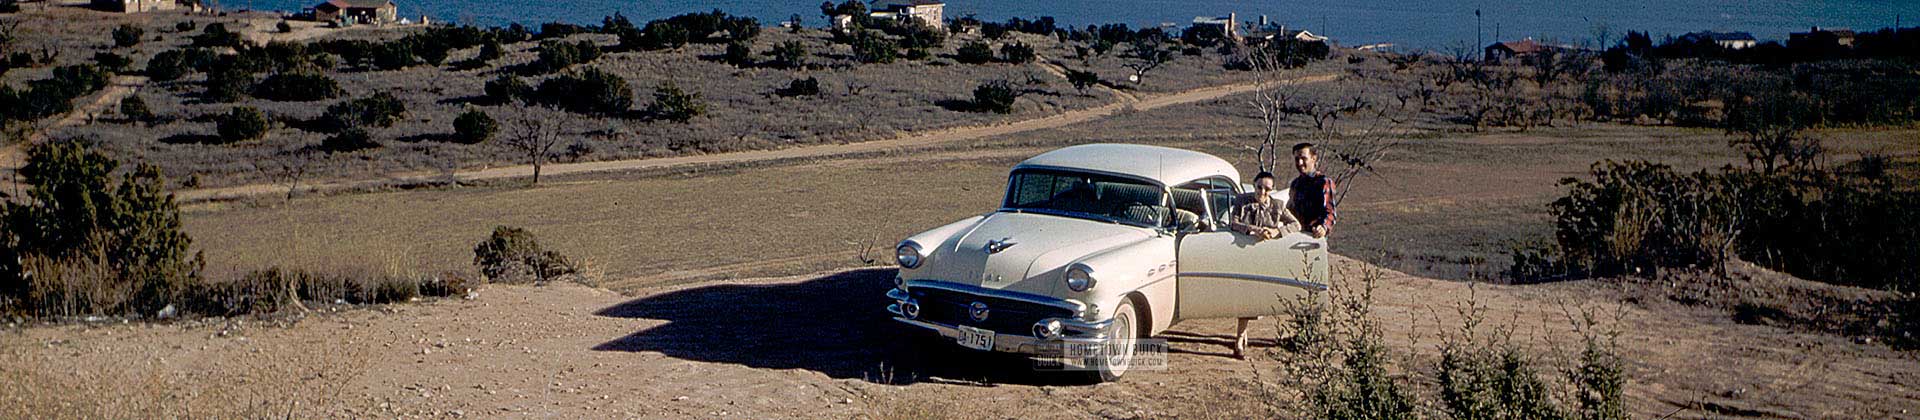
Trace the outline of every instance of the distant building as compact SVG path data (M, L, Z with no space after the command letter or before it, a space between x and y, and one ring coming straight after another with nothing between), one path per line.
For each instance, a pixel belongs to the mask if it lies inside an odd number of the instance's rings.
M107 11L129 13L137 13L150 11L173 10L178 6L176 0L93 0L91 4L93 8Z
M1530 38L1522 39L1524 40L1499 42L1485 47L1482 60L1490 62L1502 62L1508 60L1519 59L1523 62L1541 54L1549 52L1556 52L1565 48L1541 43Z
M1238 30L1237 17L1237 13L1229 13L1229 15L1222 17L1216 17L1198 16L1194 18L1188 30L1192 31L1196 30L1201 31L1217 31L1225 38L1231 40L1241 40L1241 35Z
M1754 47L1757 43L1756 37L1746 32L1725 32L1703 31L1682 35L1679 39L1695 43L1702 43L1711 42L1727 49L1736 50Z
M1265 16L1261 16L1261 24L1249 31L1245 38L1250 43L1269 41L1280 39L1292 39L1304 42L1326 42L1330 39L1325 36L1314 34L1304 29L1291 29L1283 25L1267 24Z
M901 20L910 19L918 19L935 28L942 28L944 24L944 2L937 0L883 0L874 4L869 15L875 18L897 19Z
M1788 46L1796 48L1815 48L1852 47L1856 34L1853 30L1842 28L1822 28L1815 26L1808 32L1799 32L1790 34Z
M389 24L397 21L397 6L392 0L329 0L324 3L318 5L313 8L314 20L322 22L343 21L356 24Z

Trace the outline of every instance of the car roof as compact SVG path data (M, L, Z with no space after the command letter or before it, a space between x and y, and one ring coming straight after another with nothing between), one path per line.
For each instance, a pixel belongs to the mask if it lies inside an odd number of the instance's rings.
M1071 146L1047 152L1021 162L1013 169L1044 168L1091 171L1150 180L1165 185L1177 185L1195 180L1216 176L1224 176L1236 184L1240 182L1237 171L1225 160L1209 154L1176 148L1131 144L1106 144L1102 143Z

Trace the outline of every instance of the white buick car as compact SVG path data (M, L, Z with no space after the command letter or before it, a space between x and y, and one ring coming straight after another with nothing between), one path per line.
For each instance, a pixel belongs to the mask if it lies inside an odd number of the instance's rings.
M1325 241L1298 232L1266 241L1228 230L1230 211L1241 193L1249 190L1232 166L1218 157L1193 151L1145 145L1093 144L1062 148L1029 158L1012 169L1001 208L914 235L897 245L898 278L887 310L900 322L930 330L971 349L1039 355L1094 354L1075 360L1102 381L1116 380L1130 368L1138 339L1153 336L1187 319L1252 317L1277 313L1282 300L1327 288L1328 252ZM1065 348L1096 348L1096 353L1061 351Z

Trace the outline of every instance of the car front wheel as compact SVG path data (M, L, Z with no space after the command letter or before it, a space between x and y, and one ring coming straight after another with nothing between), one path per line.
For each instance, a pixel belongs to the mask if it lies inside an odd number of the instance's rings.
M1086 364L1090 369L1090 378L1100 382L1109 382L1118 380L1130 367L1137 345L1140 317L1131 300L1122 301L1116 309L1114 319L1108 330L1109 339L1103 347L1086 359Z

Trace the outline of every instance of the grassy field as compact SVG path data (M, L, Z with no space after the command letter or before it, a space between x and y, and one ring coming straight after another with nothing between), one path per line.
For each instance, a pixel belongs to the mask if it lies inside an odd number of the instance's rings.
M213 265L232 271L299 262L311 256L359 261L418 261L433 266L462 266L471 258L471 248L496 224L528 227L553 249L585 259L604 273L610 287L621 288L722 277L787 274L860 264L861 247L872 244L867 256L887 264L891 245L903 236L995 207L1007 168L1022 159L1054 147L1087 142L1132 142L1190 148L1224 156L1241 168L1251 168L1248 129L1217 130L1207 135L1191 134L1201 127L1234 124L1228 117L1239 101L1229 99L1209 104L1172 107L1085 124L980 141L968 145L849 159L644 174L602 174L563 178L536 188L489 186L360 194L277 202L199 204L190 207L185 221ZM1545 205L1559 196L1558 178L1582 175L1590 163L1603 159L1648 159L1693 169L1740 163L1718 132L1692 129L1594 125L1516 133L1435 133L1407 140L1375 174L1355 181L1336 234L1335 251L1392 268L1445 278L1490 277L1506 267L1504 252L1509 242L1550 235ZM1910 129L1824 132L1837 160L1861 151L1881 151L1911 163L1920 152Z
M566 160L601 160L770 148L891 138L906 133L1025 119L1109 103L1140 93L1161 93L1244 80L1247 74L1223 70L1219 54L1179 55L1139 84L1124 83L1128 71L1118 51L1084 60L1073 58L1073 45L1050 37L1016 33L1012 39L990 43L1021 42L1035 47L1040 61L1027 64L959 64L952 58L955 48L980 36L956 33L928 60L859 65L847 45L833 43L825 30L767 28L752 44L758 60L785 40L800 41L808 50L812 69L738 68L719 62L723 44L691 44L678 50L612 53L572 69L595 67L622 76L634 91L637 107L651 103L654 87L669 83L700 96L709 112L687 124L614 117L580 116L567 122ZM187 139L214 133L211 117L241 105L255 107L282 121L305 121L320 116L333 101L283 102L247 98L235 103L207 103L199 98L205 74L193 74L174 82L156 82L137 93L158 116L158 123L145 124L103 116L98 122L51 131L49 138L83 138L100 145L119 159L155 162L174 180L204 187L270 180L277 166L303 164L310 179L369 178L391 173L481 168L525 160L497 142L469 145L434 141L451 133L453 117L468 109L482 109L506 124L518 114L518 105L491 105L479 100L486 81L536 59L537 42L505 45L506 56L476 70L426 65L391 71L352 71L339 67L325 71L346 93L340 100L389 91L404 101L409 114L393 127L372 129L373 138L386 146L372 151L301 158L301 150L316 145L329 134L282 125L262 139L230 145L172 144L161 139ZM132 57L137 70L154 54L185 45L199 31L175 32L174 23L192 19L201 27L216 21L265 39L277 21L257 14L188 17L175 13L114 15L73 8L55 8L5 18L22 22L21 45L61 52L56 65L86 63L94 52L109 51ZM972 99L972 88L989 80L1013 80L1026 91L1009 115L956 110L956 106ZM1064 68L1090 69L1123 89L1075 90L1058 72ZM317 38L393 39L414 29L339 31L302 28L298 34L318 34ZM131 48L113 48L107 33L122 23L145 28L147 41ZM793 80L809 77L820 80L822 96L789 98L773 94ZM16 84L46 76L45 67L11 72L4 80ZM612 35L586 34L568 38L613 48L618 42ZM477 55L478 48L454 51L448 64ZM524 77L536 86L547 75Z

